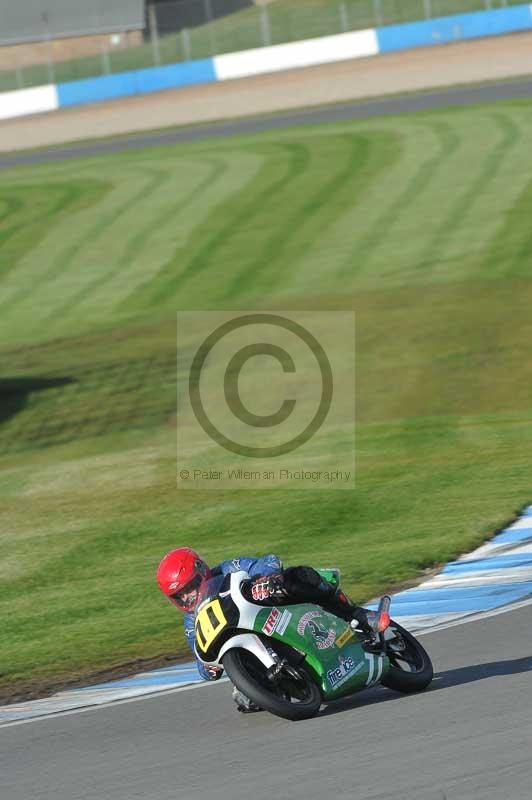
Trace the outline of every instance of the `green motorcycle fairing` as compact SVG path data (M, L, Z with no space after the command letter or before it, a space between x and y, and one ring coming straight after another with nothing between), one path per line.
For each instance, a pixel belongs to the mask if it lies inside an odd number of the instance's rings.
M345 621L312 604L298 604L261 609L257 615L254 625L255 632L288 645L305 656L305 663L313 675L322 692L324 698L329 700L353 693L378 683L389 669L389 660L385 655L366 652L361 645L360 638Z
M231 577L227 575L222 584L212 596L206 598L198 610L195 622L197 656L206 663L217 663L218 654L223 644L238 632L250 631L260 635L264 642L271 640L273 647L276 640L290 647L304 657L304 662L313 676L325 699L333 699L351 694L380 682L389 669L389 659L381 654L369 653L362 648L360 636L343 620L327 612L320 606L308 603L291 605L263 606L245 603L246 611L243 617L232 596L230 589ZM339 586L339 570L319 569L320 574L334 586Z

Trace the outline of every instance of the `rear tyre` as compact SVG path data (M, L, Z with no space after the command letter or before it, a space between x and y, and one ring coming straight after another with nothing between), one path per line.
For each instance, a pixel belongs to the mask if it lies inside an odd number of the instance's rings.
M280 674L274 682L268 678L266 667L253 654L242 648L233 648L227 652L223 658L223 666L234 685L260 707L279 717L294 721L305 719L315 716L321 705L321 695L320 690L303 666L290 667L290 672Z
M389 688L402 693L410 693L422 691L430 684L433 678L433 667L430 657L416 638L404 628L391 620L390 628L398 633L398 643L404 643L404 647L395 650L392 642L388 649L388 654L390 661L390 669L381 682Z

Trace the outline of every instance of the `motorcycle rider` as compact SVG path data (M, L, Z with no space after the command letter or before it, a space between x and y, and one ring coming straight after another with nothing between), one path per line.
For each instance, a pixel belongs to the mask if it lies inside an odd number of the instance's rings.
M157 581L161 590L177 608L184 612L185 635L190 648L194 652L195 631L194 626L195 611L200 602L208 581L242 570L248 573L251 579L250 591L252 600L263 604L316 603L329 612L345 620L366 633L372 632L365 610L351 603L343 591L332 586L312 567L299 566L283 569L282 562L276 555L270 554L259 558L239 557L224 561L212 568L191 548L183 547L170 551L162 560L157 571ZM223 675L223 669L215 666L206 665L197 659L198 672L206 680L217 680ZM245 712L262 710L234 687L233 696L239 710Z

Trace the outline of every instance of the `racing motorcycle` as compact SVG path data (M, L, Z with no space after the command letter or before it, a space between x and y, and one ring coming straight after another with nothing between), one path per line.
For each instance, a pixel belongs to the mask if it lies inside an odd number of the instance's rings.
M350 695L366 688L380 684L402 693L418 692L426 688L432 680L433 668L429 656L414 636L389 617L390 597L383 597L376 612L370 612L372 636L353 629L348 623L313 604L259 605L251 600L251 580L247 572L239 571L226 576L212 588L209 584L197 612L195 622L195 652L204 664L223 667L234 685L260 707L275 715L291 720L308 719L317 713L322 703ZM339 585L339 571L320 569L319 574L335 587Z

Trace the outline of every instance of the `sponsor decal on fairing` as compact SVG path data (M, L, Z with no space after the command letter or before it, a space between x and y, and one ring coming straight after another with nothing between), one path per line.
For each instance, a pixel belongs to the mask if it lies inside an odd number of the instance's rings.
M270 613L264 624L262 628L262 632L269 636L274 632L276 622L280 619L281 613L278 608L274 608Z
M354 638L353 631L348 628L342 633L338 636L335 642L336 646L340 648L344 646L346 643Z
M276 632L282 635L285 631L292 616L292 613L286 610L282 612L277 608L273 608L262 628L262 632L269 636Z
M292 613L285 609L282 614L280 619L275 627L275 631L280 635L284 634L291 618L292 618Z
M321 611L311 611L302 616L298 624L297 630L300 635L303 636L308 625L310 629L318 649L326 649L333 646L336 635L335 628L326 628L315 619L321 616Z
M364 662L359 662L356 666L352 657L345 658L340 655L338 667L332 669L327 672L327 679L332 688L336 688L340 686L357 672L364 667Z

